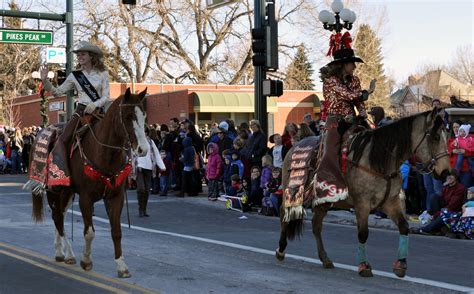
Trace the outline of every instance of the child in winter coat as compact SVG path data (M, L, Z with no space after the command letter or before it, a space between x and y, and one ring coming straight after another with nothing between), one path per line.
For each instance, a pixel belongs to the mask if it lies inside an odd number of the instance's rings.
M232 161L231 162L231 175L237 175L242 179L244 175L244 166L240 158L240 155L238 151L236 150L234 150L231 154Z
M458 135L452 144L453 149L463 149L465 153L458 153L455 167L456 171L460 172L463 164L464 159L468 160L469 167L471 171L474 169L474 157L472 157L474 154L474 141L472 137L469 133L471 126L470 124L464 124L459 127Z
M208 200L216 201L219 196L219 180L223 173L223 163L221 158L219 154L219 149L218 144L210 142L207 147L208 159L208 163L206 167L206 178L208 181Z
M268 155L266 155L262 157L262 172L260 182L261 180L261 185L260 185L263 190L265 190L272 176L272 170L273 166L272 165L272 161L273 161L271 156L267 154Z
M249 200L249 204L252 206L260 206L261 204L262 199L263 195L263 190L261 187L261 181L260 183L261 175L261 171L260 167L254 165L251 169L250 185Z
M282 196L283 192L281 184L282 184L282 172L281 168L275 166L272 170L272 177L268 184L267 185L267 189L269 193L269 199L275 211L274 210L275 215L279 216L280 209L282 201Z
M166 168L166 170L164 171L160 171L159 179L160 181L160 196L167 196L168 191L170 186L169 177L170 172L171 168L171 164L169 160L167 158L167 152L164 150L160 150L160 155L164 164Z
M223 176L223 180L224 192L227 193L227 191L231 185L231 175L232 177L231 164L232 158L228 151L225 151L223 154L224 159Z

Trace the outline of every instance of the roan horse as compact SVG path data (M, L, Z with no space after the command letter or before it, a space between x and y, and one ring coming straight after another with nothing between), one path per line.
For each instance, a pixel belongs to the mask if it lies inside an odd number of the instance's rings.
M71 246L66 236L64 228L64 217L66 212L72 204L73 193L79 194L79 204L84 223L84 234L85 244L80 264L83 269L87 271L92 269L91 244L96 232L92 223L93 203L105 199L111 230L117 266L118 276L122 278L131 277L130 273L122 255L121 240L121 228L120 219L123 206L126 180L116 181L126 170L131 168L129 164L128 151L130 145L139 156L145 156L148 150L144 129L146 115L143 106L143 100L147 89L137 95L132 94L128 88L125 94L117 98L111 105L103 118L91 127L82 137L80 143L81 147L76 149L70 158L71 182L71 187L57 186L46 190L47 197L56 229L55 246L55 257L58 262L63 261L67 264L76 264L76 259ZM33 217L35 221L42 221L43 215L43 193L33 193ZM91 175L96 176L95 181L91 179Z
M368 262L365 248L368 237L368 217L371 211L376 208L381 208L398 227L400 235L397 261L393 263L393 272L400 277L404 277L407 269L406 256L407 258L409 227L404 214L402 201L399 195L402 183L399 168L402 162L414 156L418 166L422 164L422 171L432 173L437 177L450 169L446 140L446 133L443 122L443 112L438 109L403 118L388 125L377 129L364 131L355 135L348 151L345 178L349 191L349 195L347 199L332 204L335 208L354 208L356 214L359 244L358 249L359 275L366 277L372 277L372 269ZM317 242L318 254L324 268L334 268L333 264L326 254L321 236L323 220L329 208L330 204L317 204L313 201L312 209L313 213L312 224L313 233ZM285 206L283 202L281 213L281 233L276 256L279 261L284 260L287 244L287 239L291 240L302 235L303 219L284 220ZM285 158L283 168L283 188L287 188L289 181L289 168L294 148L292 148Z

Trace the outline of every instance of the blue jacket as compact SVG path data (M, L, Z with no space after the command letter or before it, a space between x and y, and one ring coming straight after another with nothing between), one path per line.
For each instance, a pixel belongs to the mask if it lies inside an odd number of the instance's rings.
M184 146L183 153L182 162L185 167L194 167L195 161L195 150L192 144L192 140L190 137L186 137L183 141L183 148Z

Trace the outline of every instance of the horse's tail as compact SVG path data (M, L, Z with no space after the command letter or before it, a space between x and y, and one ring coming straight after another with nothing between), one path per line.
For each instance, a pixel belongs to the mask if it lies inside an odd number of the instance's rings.
M303 229L304 219L296 219L288 222L287 229L287 236L288 240L294 240L297 236L299 240L303 233Z
M44 213L43 204L44 200L43 199L46 192L45 191L45 186L42 184L34 180L30 179L23 187L23 189L32 191L32 217L35 222L41 222L43 221Z

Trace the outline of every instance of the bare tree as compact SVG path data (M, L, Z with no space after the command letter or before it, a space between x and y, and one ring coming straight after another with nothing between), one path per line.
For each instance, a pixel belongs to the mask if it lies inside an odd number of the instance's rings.
M36 45L14 44L10 44L0 43L0 79L3 90L3 100L1 104L2 110L0 119L6 124L13 126L18 126L19 122L19 114L14 112L13 103L13 99L19 95L27 94L29 89L34 89L34 84L31 78L31 74L39 65L39 49ZM9 28L23 28L23 20L16 18L5 17L5 26ZM8 6L12 10L20 10L15 1L11 1Z
M460 81L467 84L474 85L474 53L472 44L462 46L458 47L454 56L451 62L447 67L446 70Z

